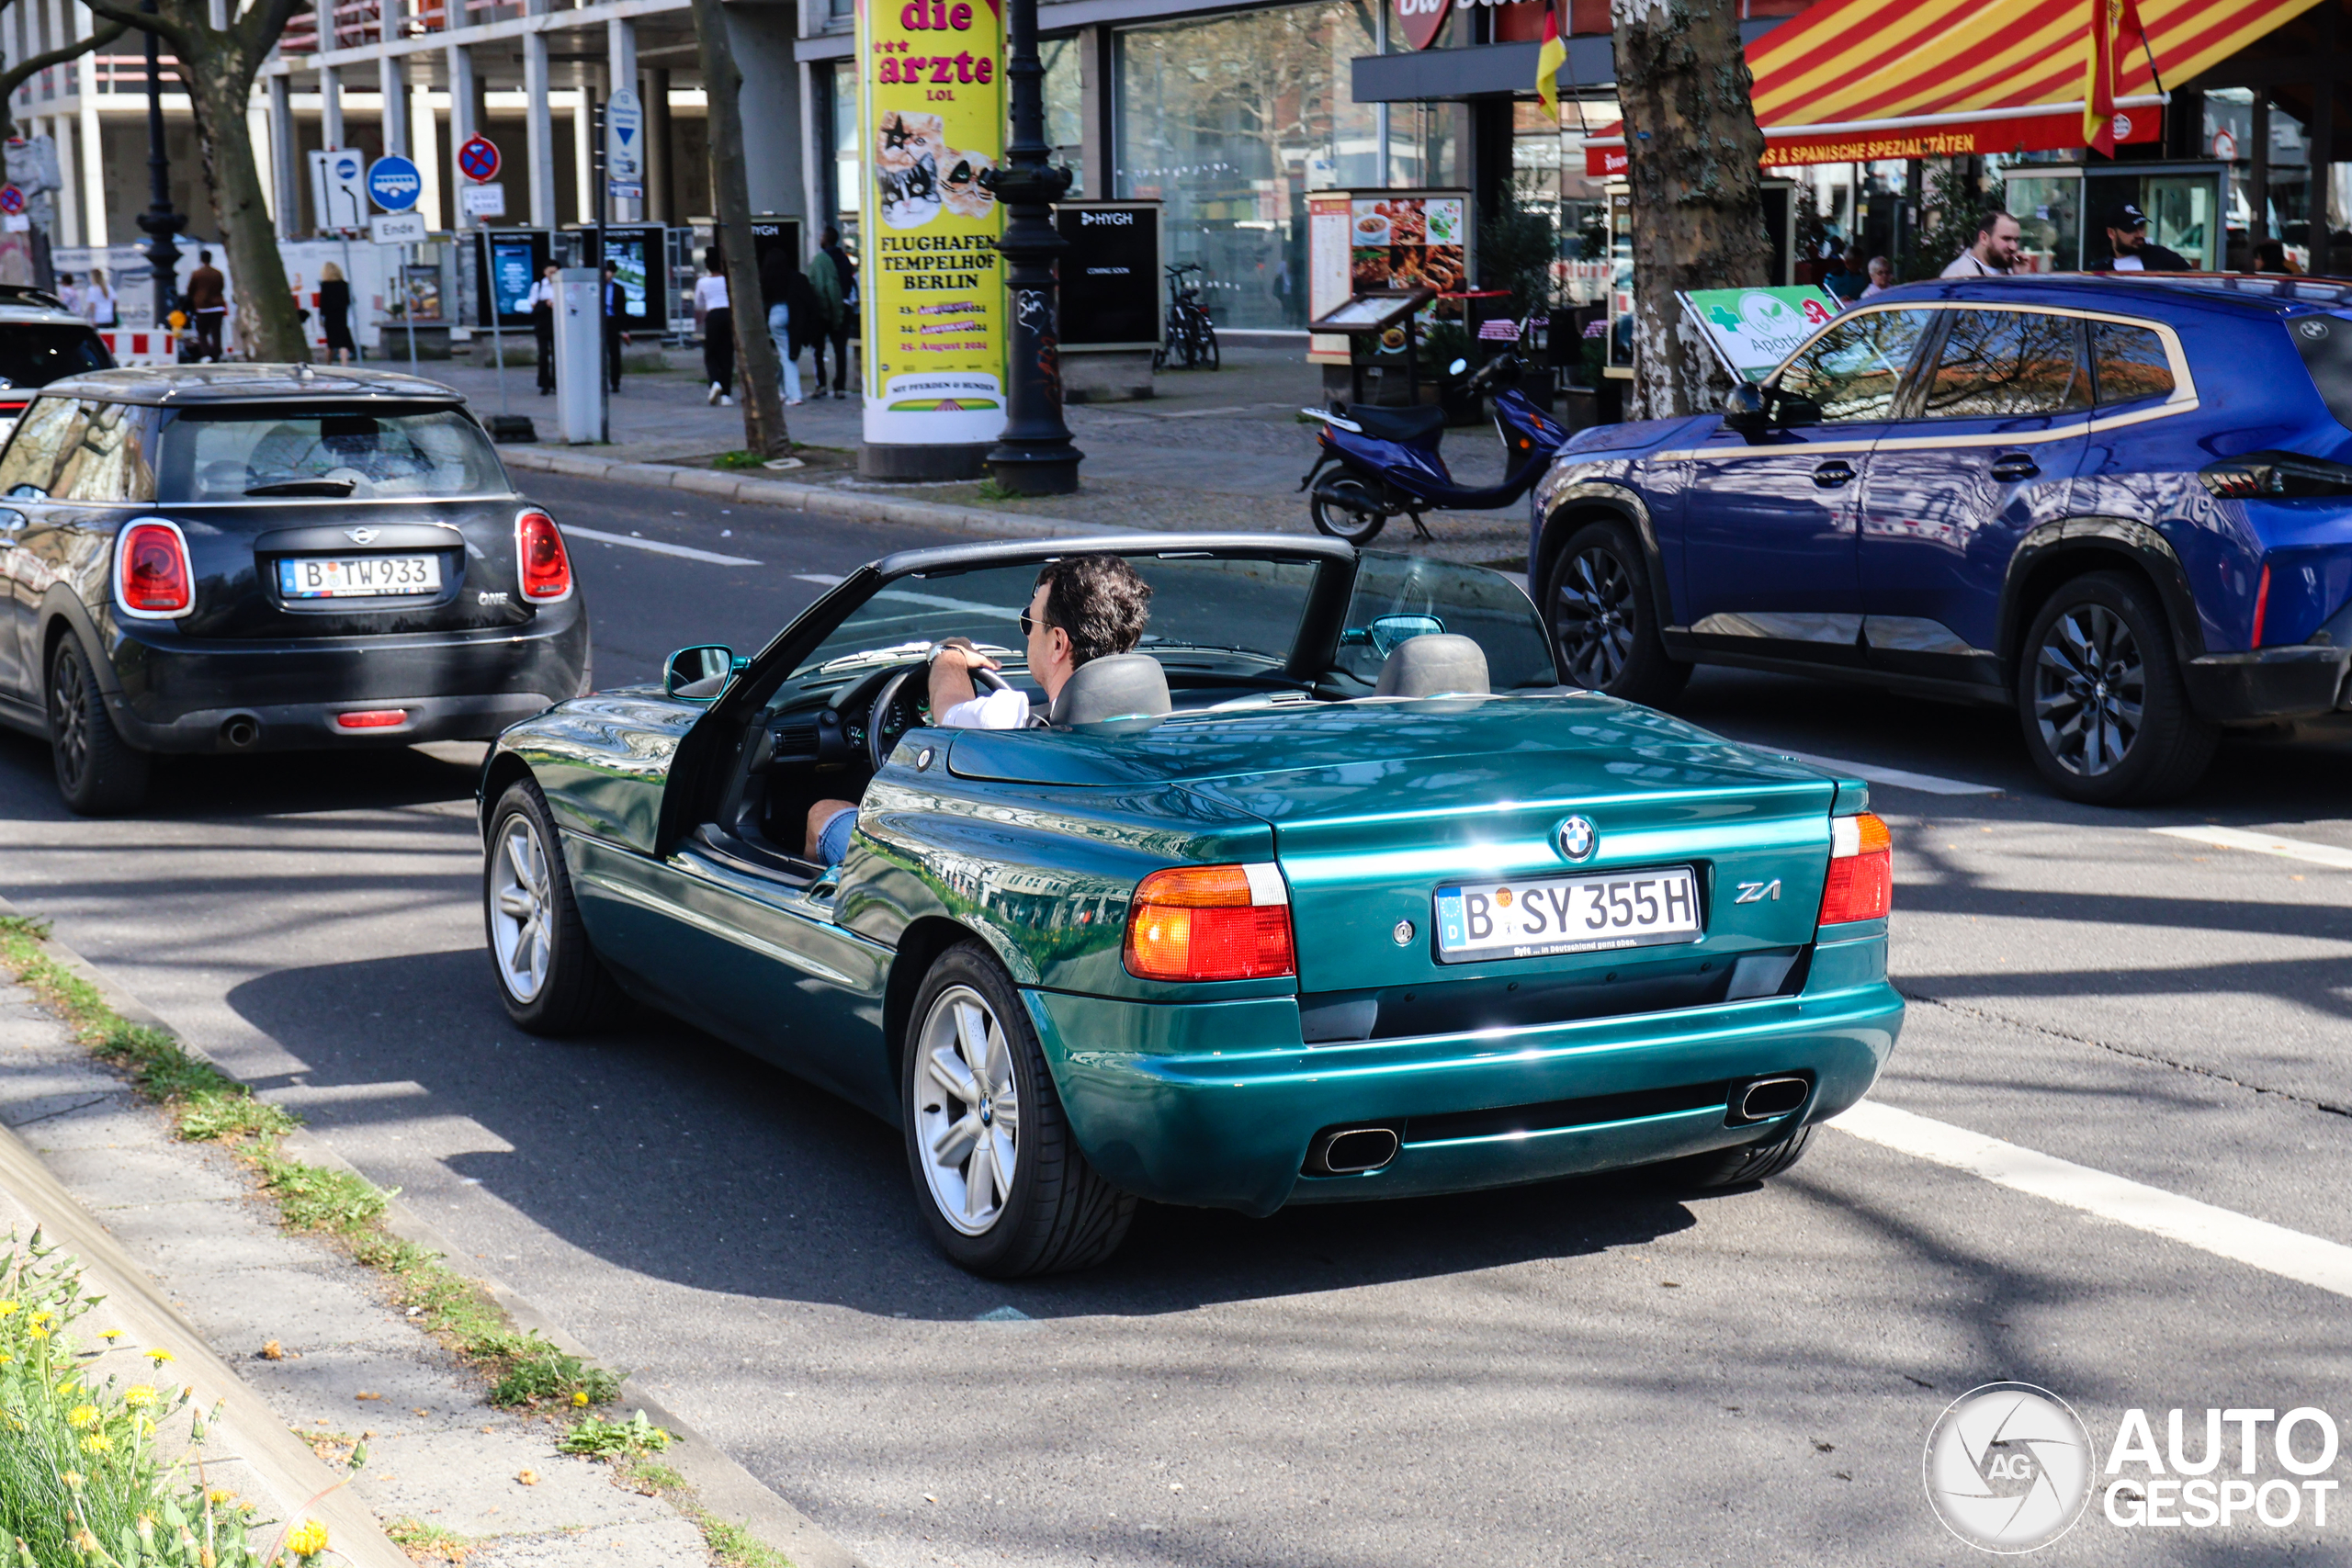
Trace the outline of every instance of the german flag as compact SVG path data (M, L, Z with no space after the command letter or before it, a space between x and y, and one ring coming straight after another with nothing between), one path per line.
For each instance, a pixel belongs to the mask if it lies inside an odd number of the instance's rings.
M2148 49L2147 39L2134 0L2091 0L2092 15L2087 29L2084 96L2084 144L2111 158L2117 149L2113 123L2116 107L2116 79L2119 62L2135 51L2144 55Z
M1567 52L1560 33L1557 0L1547 6L1538 62L1536 90L1547 110L1556 121L1559 113L1557 73L1566 62Z

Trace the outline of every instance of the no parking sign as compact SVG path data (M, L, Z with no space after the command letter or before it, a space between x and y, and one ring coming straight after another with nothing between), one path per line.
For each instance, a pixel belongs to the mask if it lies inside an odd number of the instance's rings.
M502 165L501 154L494 143L485 137L477 134L469 138L458 150L458 162L459 171L475 183L486 183L496 178Z

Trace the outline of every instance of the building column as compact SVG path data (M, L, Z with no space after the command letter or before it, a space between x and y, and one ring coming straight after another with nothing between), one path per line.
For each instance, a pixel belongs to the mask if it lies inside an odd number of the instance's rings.
M61 188L56 196L55 243L70 245L82 244L81 232L77 148L74 136L75 120L61 114L51 120L49 130L58 155Z
M412 157L412 141L408 113L408 94L404 57L387 55L379 60L379 92L381 106L380 130L384 153Z
M80 110L78 145L82 203L81 243L103 251L108 243L105 169L97 108L96 62L92 53L85 52L75 62ZM85 28L92 25L85 11L76 17Z
M428 228L436 231L451 226L445 219L443 162L436 114L432 99L432 89L420 84L411 88L409 98L409 128L414 160L420 171L421 189L417 209L424 214Z
M1080 155L1083 196L1091 199L1107 198L1115 195L1115 154L1112 141L1113 109L1115 95L1111 28L1100 26L1081 29L1078 39L1081 76L1081 143ZM1388 7L1377 6L1374 17L1385 17Z
M269 100L255 105L249 96L247 102L248 137L254 152L266 210L270 213L277 234L284 236L286 220L280 216L278 170L288 153L284 142L276 133Z
M322 67L319 73L319 87L322 103L322 147L327 151L341 150L346 146L339 74L334 68Z
M594 187L596 159L594 151L592 99L594 96L588 72L582 71L578 73L571 118L575 173L575 219L580 223L593 222L595 210Z
M634 23L625 18L610 20L606 26L608 86L607 97L625 90L637 97L639 105L638 143L639 172L639 186L643 189L647 162L646 116L639 73ZM642 199L610 198L606 209L609 220L616 223L642 222L646 208Z
M673 127L670 102L671 72L666 68L655 68L645 73L646 168L646 216L648 220L667 223L675 222L673 175Z
M525 159L527 168L530 225L549 231L555 226L556 208L554 186L553 130L549 96L548 47L545 33L532 32L522 38L526 122Z
M457 153L480 129L475 113L476 81L469 51L462 45L451 45L446 51L447 75L449 85L449 107L448 186L456 195L449 212L449 223L454 231L478 227L480 222L464 213L462 192L472 184L457 165Z
M283 73L267 78L269 131L273 151L272 165L276 232L281 241L292 238L300 229L300 149L292 111L290 77Z

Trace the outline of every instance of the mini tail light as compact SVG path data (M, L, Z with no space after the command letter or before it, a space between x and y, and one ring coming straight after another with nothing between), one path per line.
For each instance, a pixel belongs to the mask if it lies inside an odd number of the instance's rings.
M1891 834L1884 821L1868 812L1832 818L1833 847L1817 924L1827 925L1885 918L1890 913L1892 895Z
M553 519L543 512L526 511L517 515L516 535L521 592L526 599L536 603L549 603L563 600L573 591L571 570L562 537Z
M1150 874L1139 884L1130 908L1124 953L1127 970L1139 978L1179 981L1230 980L1288 976L1296 973L1287 889L1277 868L1269 863L1237 865L1169 868Z
M172 618L187 615L193 608L193 572L187 544L177 525L161 518L134 519L119 536L116 548L116 585L119 608L132 617L146 619Z

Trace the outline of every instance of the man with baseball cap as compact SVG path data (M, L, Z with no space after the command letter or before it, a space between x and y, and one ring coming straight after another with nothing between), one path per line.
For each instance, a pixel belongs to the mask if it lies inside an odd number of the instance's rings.
M2106 232L2111 254L2106 262L2094 265L2091 270L2124 272L2143 271L2179 272L2192 270L2189 263L2177 253L2148 242L2149 220L2138 205L2127 201L2117 204L2107 213Z

